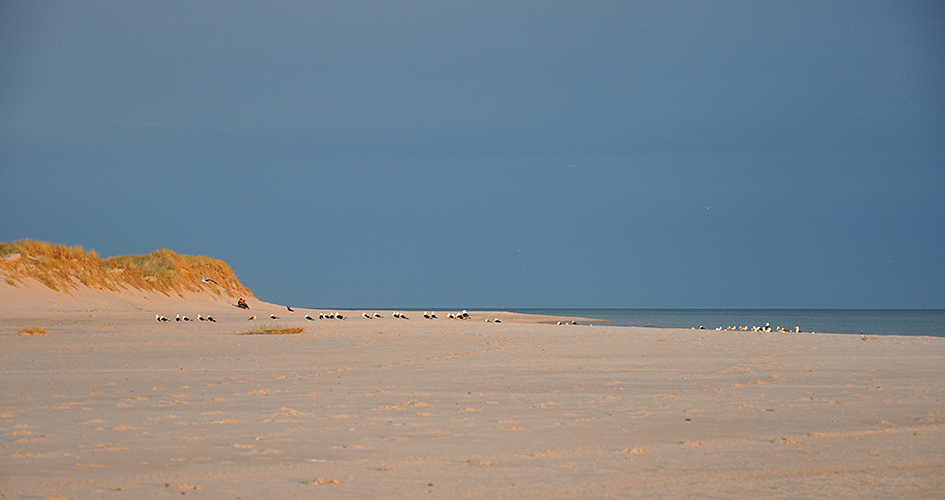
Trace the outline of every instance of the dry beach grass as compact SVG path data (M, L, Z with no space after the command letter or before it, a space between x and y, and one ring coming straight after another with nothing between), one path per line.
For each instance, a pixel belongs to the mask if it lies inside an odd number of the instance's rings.
M869 343L850 335L700 331L555 324L555 320L499 312L473 313L471 320L428 320L406 310L409 320L365 318L351 310L346 321L307 321L302 316L330 312L252 302L255 315L279 314L276 327L307 329L294 335L233 335L247 330L247 315L223 294L183 292L184 296L132 289L113 291L78 286L69 294L53 292L36 280L17 278L17 286L0 285L0 495L5 498L220 498L665 498L940 498L945 486L945 338L879 336ZM154 315L178 315L213 314L217 322L157 322ZM49 335L21 336L18 331L40 325Z
M21 240L10 243L0 243L0 271L8 285L15 286L18 280L33 279L52 289L69 293L81 286L105 290L120 290L130 288L167 294L174 293L181 297L184 291L195 292L225 293L228 297L243 296L253 296L251 292L239 282L229 265L219 260L207 257L181 255L164 248L142 256L119 256L103 259L99 258L95 251L86 251L77 245L70 247L32 240ZM204 282L204 278L214 282Z

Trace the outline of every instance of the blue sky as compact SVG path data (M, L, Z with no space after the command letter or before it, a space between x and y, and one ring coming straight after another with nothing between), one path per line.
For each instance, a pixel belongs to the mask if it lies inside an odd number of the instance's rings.
M0 241L31 238L94 249L102 256L146 253L161 248L224 259L260 299L303 306L386 308L622 307L945 308L945 8L938 2L405 2L3 2L0 15Z

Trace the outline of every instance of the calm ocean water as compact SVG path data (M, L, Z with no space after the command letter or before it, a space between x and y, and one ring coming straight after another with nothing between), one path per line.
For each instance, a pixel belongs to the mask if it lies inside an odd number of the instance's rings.
M779 326L793 330L797 326L804 332L945 337L945 310L856 310L776 309L515 309L510 312L591 318L607 320L609 325L666 328L697 328L701 326L713 330L718 327L739 326L763 326L768 322L773 329Z

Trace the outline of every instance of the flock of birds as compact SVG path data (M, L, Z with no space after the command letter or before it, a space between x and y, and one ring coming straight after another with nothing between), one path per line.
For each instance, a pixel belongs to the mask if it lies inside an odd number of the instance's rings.
M797 326L792 330L778 326L773 329L770 325L770 323L766 323L764 327L756 326L749 327L747 326L738 326L718 327L714 329L717 331L742 331L763 332L772 332L795 333L802 333L801 329ZM703 330L705 329L702 325L697 329Z
M344 320L348 318L341 313L333 312L331 313L323 313L318 315L318 320ZM449 313L446 317L450 319L465 320L471 319L469 314L465 309L460 313ZM365 312L361 315L366 319L382 319L384 316L376 312L372 314ZM398 311L392 311L392 317L408 321L409 317L405 314ZM422 315L424 319L432 320L438 318L435 312L425 311ZM197 320L204 321L217 322L211 315L204 316L197 314ZM192 321L189 317L178 314L174 320L178 322L185 322ZM168 322L169 319L157 313L154 318L159 322ZM494 319L486 319L486 322L502 323L498 317ZM269 314L269 320L276 320L281 319L274 314ZM310 321L315 321L315 318L308 314L303 317ZM252 315L246 321L253 321L258 319L256 315ZM286 306L287 311L291 313L295 312L290 306Z
M197 314L196 319L201 321L217 322L213 317L208 315L204 317L200 314ZM192 321L191 318L177 314L175 321L180 322L187 322ZM169 319L159 314L156 314L155 319L159 322L168 322Z

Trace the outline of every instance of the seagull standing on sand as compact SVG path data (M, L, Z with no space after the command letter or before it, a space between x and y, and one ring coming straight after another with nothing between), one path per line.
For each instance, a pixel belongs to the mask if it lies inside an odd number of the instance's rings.
M290 312L294 312L294 311L290 306L286 306L288 311Z
M371 316L366 313L362 313L362 316L367 319L374 319Z
M309 315L305 315L304 318L307 320L314 321L314 318Z
M206 318L206 320L212 322L216 322L216 320L212 317L208 315Z
M256 320L257 319L256 315L252 315L249 319L248 317L248 321Z
M275 320L279 318L273 314L270 314L270 318L271 320Z
M181 321L181 318L179 314L177 314L176 317L175 321Z
M201 315L202 314L198 314L197 317L198 320L201 321L205 321L205 317L204 319Z
M376 318L383 318L383 316L378 313L374 313L374 315L372 315Z

